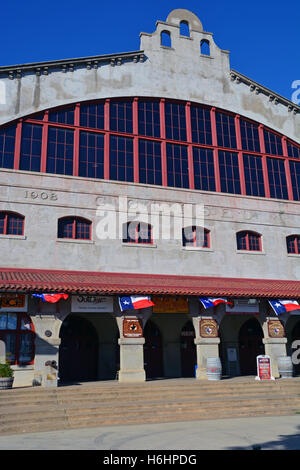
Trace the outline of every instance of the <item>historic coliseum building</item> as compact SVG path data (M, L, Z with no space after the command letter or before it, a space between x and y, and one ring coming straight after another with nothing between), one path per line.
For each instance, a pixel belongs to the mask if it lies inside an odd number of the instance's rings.
M45 362L57 361L60 381L108 380L142 381L146 378L194 376L197 363L197 378L205 378L207 357L221 357L224 375L255 375L257 354L271 355L274 376L278 378L277 357L292 354L292 341L300 338L300 318L295 312L277 317L269 305L268 299L299 299L300 292L300 107L236 71L230 69L229 52L218 48L211 33L205 32L199 19L188 10L173 10L165 21L158 21L154 33L141 33L140 51L59 61L0 67L0 254L0 338L15 372L15 385L46 384ZM150 295L155 307L120 312L118 296ZM163 217L162 208L170 208L171 224L180 224L180 236L162 236ZM230 297L235 307L223 306L204 310L199 297ZM190 207L203 209L204 218L200 224L180 219L180 211ZM54 304L40 302L32 293L69 293L69 298ZM110 221L103 236L103 217ZM133 212L141 207L138 217Z

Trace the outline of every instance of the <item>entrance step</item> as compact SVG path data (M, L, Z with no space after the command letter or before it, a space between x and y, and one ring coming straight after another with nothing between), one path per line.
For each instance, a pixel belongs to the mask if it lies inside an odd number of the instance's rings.
M190 379L181 379L147 382L140 384L120 384L116 382L100 382L58 387L54 389L38 388L28 388L0 391L0 434L6 434L99 426L145 423L187 421L204 419L229 418L248 416L263 416L292 415L300 412L300 378L283 379L267 382L258 382L252 378L236 378L218 381L209 381Z

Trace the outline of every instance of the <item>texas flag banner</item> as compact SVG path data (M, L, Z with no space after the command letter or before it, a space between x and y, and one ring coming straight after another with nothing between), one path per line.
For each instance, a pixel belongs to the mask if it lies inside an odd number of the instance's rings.
M278 299L276 300L268 300L269 303L276 314L279 315L284 314L284 313L296 310L300 310L300 306L298 302L294 300L286 300Z
M148 296L132 296L128 297L119 297L119 303L121 311L128 310L146 308L155 305Z
M232 302L230 302L225 298L209 298L207 297L203 298L199 297L199 300L202 304L205 309L217 306L217 305L226 303L227 304L232 305Z
M62 297L65 301L69 296L68 294L61 293L57 293L59 294L32 294L33 297L39 298L43 300L43 302L55 303L59 301Z

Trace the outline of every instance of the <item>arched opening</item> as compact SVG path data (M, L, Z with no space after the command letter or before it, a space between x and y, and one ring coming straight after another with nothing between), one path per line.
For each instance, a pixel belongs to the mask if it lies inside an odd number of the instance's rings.
M163 365L163 361L162 340L160 331L156 324L152 321L148 321L145 327L144 332L145 343L144 346L144 364L146 376L147 379L160 378L164 376Z
M195 366L197 363L196 347L194 341L195 336L195 332L194 327L192 321L188 321L183 327L181 331L180 339L181 349L181 371L182 377L195 377Z
M257 371L256 358L259 355L264 354L264 346L262 342L263 336L263 331L258 321L254 318L245 322L240 329L239 336L239 348L240 370L241 375L255 375Z
M200 51L202 55L205 55L210 56L210 44L208 40L204 39L200 41Z
M162 31L161 34L161 46L167 47L171 47L171 35L169 31Z
M292 331L291 335L292 345L295 340L300 341L300 321L298 321L294 327ZM300 362L299 364L295 364L294 362L294 372L296 376L300 375ZM296 351L296 349L293 349L292 352ZM299 358L299 354L297 354L297 358ZM299 349L299 347L296 348Z
M261 235L255 232L249 231L241 231L236 234L237 246L237 250L254 251L262 251L262 239Z
M190 37L189 23L186 21L184 20L180 22L180 34L181 36Z
M62 324L60 332L61 343L59 349L59 377L61 382L68 382L97 380L98 352L98 337L96 331L89 321L79 316L69 315Z
M58 238L79 239L87 240L91 239L91 221L81 217L68 216L70 217L63 217L58 220L58 235L57 233Z

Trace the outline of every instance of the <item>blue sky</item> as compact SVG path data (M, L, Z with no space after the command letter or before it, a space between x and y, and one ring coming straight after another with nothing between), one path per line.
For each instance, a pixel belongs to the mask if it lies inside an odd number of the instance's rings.
M33 0L16 0L12 2L4 1L1 7L0 48L0 65L8 65L131 51L139 49L139 35L141 31L150 33L154 31L156 19L165 20L172 9L185 8L194 12L201 20L205 30L213 33L215 41L219 47L230 51L230 60L231 68L235 69L276 92L291 100L292 91L291 85L294 80L300 80L300 1L252 0L248 2L241 0L208 0L202 1L188 0L184 1L170 0L134 1L68 0L53 0L49 2Z

